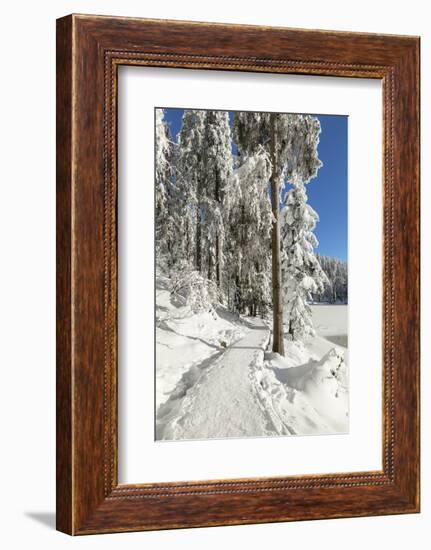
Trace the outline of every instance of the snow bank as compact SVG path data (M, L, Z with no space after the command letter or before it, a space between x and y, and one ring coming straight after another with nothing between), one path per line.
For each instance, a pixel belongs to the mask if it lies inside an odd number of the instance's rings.
M235 316L222 309L216 311L193 314L188 307L183 305L178 297L172 296L169 290L169 283L168 279L158 276L156 292L156 410L166 401L182 379L188 372L197 374L205 367L207 358L213 358L232 343L241 337L245 329L240 320Z
M282 401L279 406L287 415L290 411L290 405L296 401L294 411L296 415L292 426L296 434L315 433L344 433L348 431L348 375L343 353L333 347L329 352L317 361L311 358L305 363L292 367L290 361L276 354L272 354L267 359L266 366L268 371L265 384L269 387L272 394L276 394ZM284 403L287 397L288 405Z
M349 425L348 410L349 405L348 392L347 345L347 305L313 305L312 309L314 326L317 334L304 343L285 340L285 357L269 352L265 353L265 362L255 369L257 395L277 424L280 433L289 433L298 435L344 433L348 432Z

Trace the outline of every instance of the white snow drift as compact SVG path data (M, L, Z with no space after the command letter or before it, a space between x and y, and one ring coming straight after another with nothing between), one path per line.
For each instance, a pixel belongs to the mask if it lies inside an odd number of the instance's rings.
M312 306L316 335L304 344L286 340L286 357L266 351L270 337L269 324L258 318L241 318L221 309L208 313L194 313L167 289L167 280L160 277L157 290L156 369L156 440L169 440L347 433L348 429L348 376L346 350L340 343L346 344L346 306Z

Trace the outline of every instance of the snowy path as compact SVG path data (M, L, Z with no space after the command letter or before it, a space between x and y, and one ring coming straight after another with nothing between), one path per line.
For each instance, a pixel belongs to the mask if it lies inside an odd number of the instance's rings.
M253 367L263 363L263 350L268 340L269 334L268 328L258 319L248 320L249 329L245 336L235 343L229 349L216 359L196 383L185 394L175 407L169 406L158 415L157 439L195 439L254 436L274 434L276 430L269 415L264 409L259 399L259 393L256 389L256 380Z
M250 318L241 320L241 330L235 329L226 341L234 342L225 350L217 343L221 341L220 335L214 339L216 350L209 356L204 355L184 367L165 400L157 407L156 440L184 440L237 437L348 433L348 394L347 349L337 343L347 341L346 306L333 306L325 312L325 306L319 306L315 313L317 335L304 344L285 341L286 356L282 357L269 351L264 353L269 337L269 329L260 319Z

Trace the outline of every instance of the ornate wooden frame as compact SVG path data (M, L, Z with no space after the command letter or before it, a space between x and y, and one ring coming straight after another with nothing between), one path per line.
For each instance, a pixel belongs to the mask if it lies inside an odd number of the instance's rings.
M57 20L57 529L70 534L80 534L312 519L419 512L419 38L414 37L123 18L73 15ZM117 364L116 141L117 67L124 64L146 66L339 76L381 79L383 84L384 165L383 366L383 471L200 482L119 485L117 478Z

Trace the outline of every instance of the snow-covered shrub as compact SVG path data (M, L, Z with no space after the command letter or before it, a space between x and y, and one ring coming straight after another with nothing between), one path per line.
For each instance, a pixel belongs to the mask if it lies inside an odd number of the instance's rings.
M199 271L186 268L176 270L171 275L171 295L179 299L184 306L188 306L193 313L208 312L212 312L219 302L218 295L218 291L216 283L207 279Z

